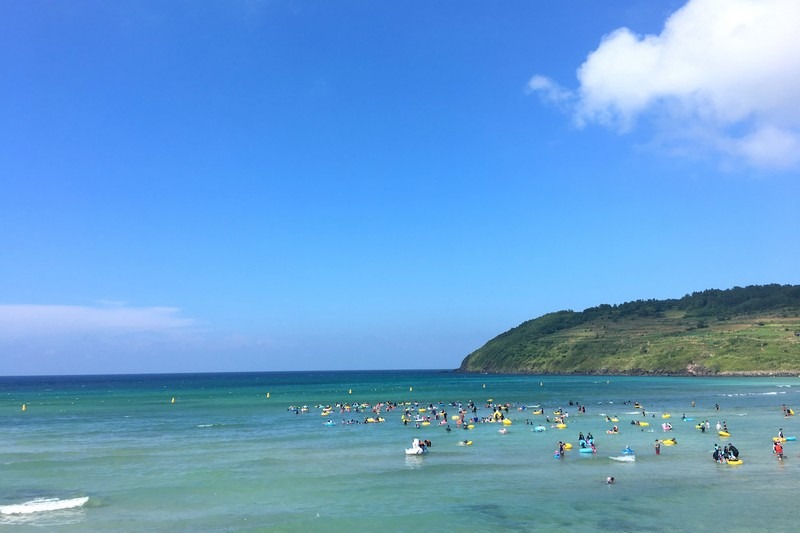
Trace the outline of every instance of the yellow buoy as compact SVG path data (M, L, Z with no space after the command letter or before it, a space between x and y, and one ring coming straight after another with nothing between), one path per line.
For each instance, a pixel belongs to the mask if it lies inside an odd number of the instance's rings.
M412 392L413 392L413 387L409 387L409 391Z
M266 393L266 398L270 398L270 393L268 393L270 392Z
M348 394L352 394L352 389L349 389Z
M171 402L173 404L175 403L175 399L176 398L172 397Z
M22 411L26 411L26 404L22 404Z

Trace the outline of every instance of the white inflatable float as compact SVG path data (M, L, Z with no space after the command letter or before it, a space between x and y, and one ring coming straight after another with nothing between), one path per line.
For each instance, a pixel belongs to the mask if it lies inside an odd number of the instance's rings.
M406 455L421 455L427 452L427 450L420 446L420 442L418 438L415 438L412 443L412 447L405 450Z

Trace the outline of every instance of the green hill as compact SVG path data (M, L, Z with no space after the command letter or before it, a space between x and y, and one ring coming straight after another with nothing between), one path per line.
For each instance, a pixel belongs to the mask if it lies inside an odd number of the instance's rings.
M602 305L579 312L559 311L528 321L496 337L466 357L458 370L464 372L578 374L751 375L800 373L800 285L766 285L697 292L679 299L661 300L642 300L616 305Z

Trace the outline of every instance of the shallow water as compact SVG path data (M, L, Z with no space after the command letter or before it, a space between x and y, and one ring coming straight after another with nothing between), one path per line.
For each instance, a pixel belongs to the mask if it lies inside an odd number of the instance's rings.
M771 439L781 427L786 435L800 434L796 417L784 418L780 404L797 405L799 378L691 378L492 376L423 371L417 372L320 372L40 378L0 378L0 422L3 428L0 452L0 527L23 530L59 527L60 531L250 531L409 531L424 528L435 531L597 531L727 531L796 530L790 507L800 467L800 444L786 442L787 460L781 463L772 454ZM401 424L402 410L383 412L385 423L342 425L342 418L362 420L373 413L320 415L319 404L391 402L444 403L449 416L458 412L448 403L476 401L479 417L489 415L486 399L511 404L509 434L499 434L500 424L477 424L474 430L445 432L437 423L419 429ZM713 425L725 420L745 463L740 466L719 465L710 458L714 443L724 444ZM597 455L569 452L559 461L552 456L559 439L577 444L578 432L594 433ZM518 406L543 404L547 416L560 406L570 413L567 430L552 429L544 418ZM431 439L433 446L425 457L404 455L414 437ZM679 442L655 456L654 439L674 436ZM634 464L613 461L627 444L638 453ZM620 435L605 434L612 425L601 414L619 415ZM62 510L52 503L89 497L85 504ZM663 412L670 412L673 431L668 435L661 430ZM693 426L707 418L712 430L703 434ZM293 414L287 407L309 405L309 413ZM14 513L14 506L27 503L35 512ZM570 400L586 405L586 415L567 405ZM536 434L526 422L548 426L548 431ZM648 417L633 408L632 401L642 402ZM651 422L646 428L629 425L632 419ZM456 445L467 437L474 442L470 447ZM618 479L611 487L603 482L608 475ZM322 425L328 418L337 422L336 428ZM683 412L694 422L681 421Z

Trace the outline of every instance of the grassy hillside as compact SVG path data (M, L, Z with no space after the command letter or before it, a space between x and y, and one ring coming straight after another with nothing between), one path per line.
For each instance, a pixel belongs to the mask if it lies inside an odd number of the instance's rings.
M613 306L603 305L580 312L558 311L526 322L496 337L465 358L459 370L467 372L567 373L680 374L716 375L721 374L800 373L800 286L767 285L699 292L674 300L642 300Z

